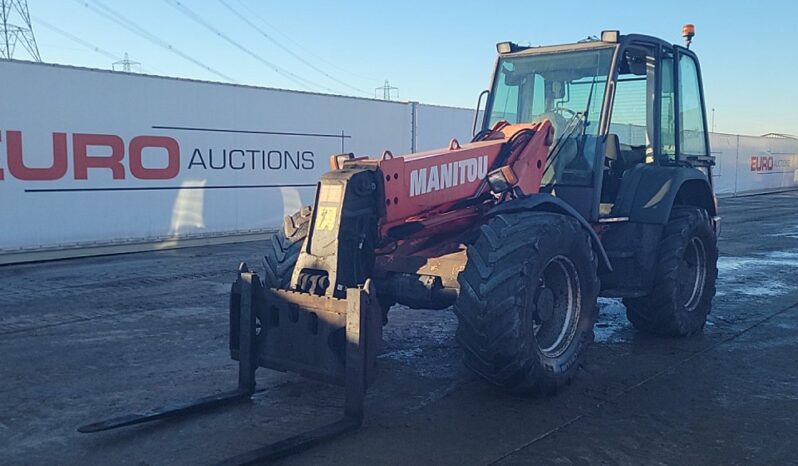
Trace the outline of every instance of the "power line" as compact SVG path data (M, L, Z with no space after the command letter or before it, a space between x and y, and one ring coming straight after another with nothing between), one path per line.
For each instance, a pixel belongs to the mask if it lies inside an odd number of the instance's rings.
M113 22L121 26L131 32L160 47L165 49L229 82L238 83L235 79L224 74L205 64L174 47L166 41L142 28L135 23L97 0L93 0L96 6L80 0L73 0L77 3Z
M53 25L38 17L31 17L36 23L61 35L80 45L105 57L116 62L123 61L123 58L116 55L95 45L69 33ZM149 67L140 66L140 69L145 72L153 74L156 72L161 74L165 74L163 71ZM81 50L74 48L65 48L69 50ZM46 48L56 47L57 48L63 48L65 47L50 46ZM132 65L135 62L131 62Z
M220 31L197 14L177 0L162 0L190 19L211 31L219 37L253 58L260 62L277 73L289 79L293 82L307 89L314 87L320 88L336 94L340 92L325 86L314 82L305 78L301 77L270 62Z
M197 14L179 1L175 0L163 0L169 5L185 16L214 33L217 36L263 64L277 73L284 76L296 84L306 89L310 89L314 87L320 88L335 93L336 91L328 87L321 85L283 69L275 64L265 59L220 31Z
M151 33L143 28L133 21L104 4L98 0L92 0L95 5L105 11L98 11L95 7L95 12L100 14L114 22L121 25L132 32L159 46L212 73L229 82L235 83L239 82L176 48L156 35Z
M303 58L266 33L264 31L224 0L218 0L219 2L236 16L255 30L268 40L289 54L309 67L333 81L345 87L365 95L369 95L369 93L363 90L351 85L332 76Z
M280 30L264 18L253 9L247 5L241 0L237 0L239 4L261 22L272 30L280 35L300 49L305 51L309 55L337 70L357 78L367 81L376 81L380 78L371 77L352 72L351 69L341 67L319 55L301 44Z
M39 24L87 48L112 60L116 61L121 58L112 54L112 53L105 50L65 31L53 25L48 23L40 18L34 17L33 19Z

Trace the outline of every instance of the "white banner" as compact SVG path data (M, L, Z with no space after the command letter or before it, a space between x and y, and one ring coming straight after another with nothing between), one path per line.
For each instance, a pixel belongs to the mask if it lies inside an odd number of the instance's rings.
M790 138L743 136L711 133L712 154L716 157L715 184L717 193L729 195L777 191L798 188L798 140Z
M471 131L473 124L474 111L472 109L416 104L415 128L414 135L416 143L415 151L425 151L448 146L451 139L456 138L461 144L471 141Z
M244 232L272 228L280 224L283 216L312 201L313 189L321 174L329 170L329 155L343 152L376 155L389 148L396 155L411 152L411 116L409 104L124 74L39 64L1 61L0 116L0 252L130 240L158 240Z
M311 202L314 185L329 168L329 156L341 152L378 156L386 149L397 155L446 146L453 137L464 143L470 140L473 111L466 109L335 96L138 75L43 64L0 60L0 176L0 263L29 252L136 243L151 243L267 231L281 224L282 217ZM711 144L717 163L713 176L718 194L736 194L798 187L798 140L711 134ZM642 128L619 128L632 139L645 138Z
M711 152L715 159L715 166L712 173L715 192L719 195L738 195L798 188L798 139L775 137L764 137L746 136L718 133L710 133L710 142ZM645 127L623 124L617 125L613 124L610 131L617 134L622 143L637 145L646 144Z
M715 157L715 166L712 171L714 187L716 194L734 194L737 175L738 153L738 136L718 133L710 133L710 146L712 155Z

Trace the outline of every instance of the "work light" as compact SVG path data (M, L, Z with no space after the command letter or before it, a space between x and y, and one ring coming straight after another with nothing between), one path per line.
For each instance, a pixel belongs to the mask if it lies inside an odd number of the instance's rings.
M517 177L510 166L505 165L489 173L487 177L491 190L495 193L501 193L509 191L518 183Z
M509 42L501 42L496 44L496 47L499 54L502 54L511 53L513 49L513 45L512 43L508 41Z
M619 30L606 30L601 32L601 42L617 43L620 34Z

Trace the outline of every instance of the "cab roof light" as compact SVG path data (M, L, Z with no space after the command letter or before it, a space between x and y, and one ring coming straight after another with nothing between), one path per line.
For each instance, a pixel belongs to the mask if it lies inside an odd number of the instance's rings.
M501 42L496 44L497 52L500 54L505 54L510 53L516 50L517 46L511 42L507 41L505 42Z
M606 30L601 32L601 41L611 43L617 43L619 39L620 34L620 30Z
M686 46L689 50L690 44L691 46L692 39L695 35L695 26L689 22L682 27L682 37L684 38Z

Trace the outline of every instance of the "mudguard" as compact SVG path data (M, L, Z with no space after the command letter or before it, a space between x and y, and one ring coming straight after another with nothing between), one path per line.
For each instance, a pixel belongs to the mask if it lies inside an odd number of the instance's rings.
M612 272L612 266L605 250L597 234L588 222L572 207L564 201L548 193L538 193L527 197L512 200L504 202L492 208L487 214L488 218L499 214L516 212L521 211L537 211L557 213L574 217L590 235L591 241L599 259L599 268L600 272Z
M610 215L618 217L629 217L631 222L667 224L673 206L678 199L680 204L692 205L706 209L711 218L716 215L716 211L712 193L712 189L706 174L695 168L687 167L650 165L640 164L626 172L622 178L618 196Z

